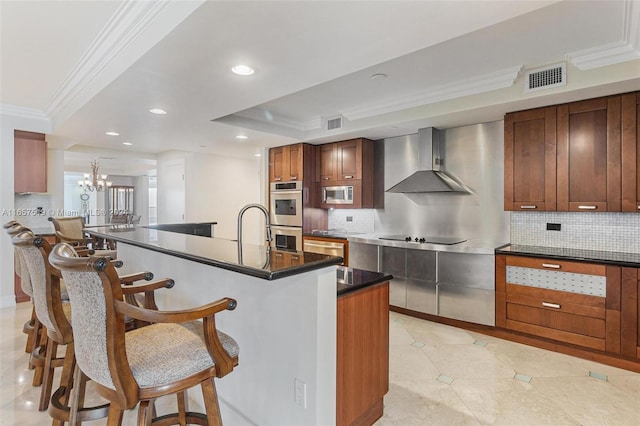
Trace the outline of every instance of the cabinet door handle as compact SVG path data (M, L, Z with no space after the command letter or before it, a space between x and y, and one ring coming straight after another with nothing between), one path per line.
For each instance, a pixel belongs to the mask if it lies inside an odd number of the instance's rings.
M639 206L638 204L637 209L640 210L640 205Z
M322 177L323 180L328 180L331 178L327 177Z
M520 209L537 209L537 205L522 205L521 204Z
M593 205L580 205L579 204L578 209L587 210L596 210L597 208L597 206Z
M291 180L297 180L297 176L290 176Z
M561 265L557 264L542 263L542 267L547 268L556 269L560 269L561 267Z
M344 175L344 177L343 175L344 179L352 179L353 177L353 175Z
M557 309L560 309L561 307L561 305L559 304L544 302L542 302L542 306L545 307Z
M280 181L283 179L280 177L276 177L275 176L274 181Z

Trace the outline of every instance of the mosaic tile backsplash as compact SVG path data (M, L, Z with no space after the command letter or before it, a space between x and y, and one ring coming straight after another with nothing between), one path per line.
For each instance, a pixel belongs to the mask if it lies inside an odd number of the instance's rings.
M328 217L328 229L344 229L349 233L373 233L374 229L375 215L374 217L375 210L371 209L335 209L329 210Z
M530 212L512 212L511 219L511 235L510 239L512 244L609 251L635 253L640 253L640 214L630 213ZM546 223L556 223L561 224L561 231L546 231Z

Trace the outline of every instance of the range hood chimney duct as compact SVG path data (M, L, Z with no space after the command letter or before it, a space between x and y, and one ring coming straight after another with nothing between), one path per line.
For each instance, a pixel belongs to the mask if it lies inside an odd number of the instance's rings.
M444 153L443 138L440 131L432 127L419 129L418 136L418 160L419 170L385 191L387 192L398 193L463 193L467 194L472 192L469 188L457 179L440 170L440 166L444 164Z

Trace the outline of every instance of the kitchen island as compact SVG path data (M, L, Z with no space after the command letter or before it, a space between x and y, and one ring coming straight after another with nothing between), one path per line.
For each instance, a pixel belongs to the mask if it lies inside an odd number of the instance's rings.
M176 280L175 287L156 295L160 309L182 309L194 307L223 297L233 297L239 302L236 311L222 313L215 319L219 328L235 338L240 346L240 365L230 374L216 383L225 424L304 425L336 424L337 398L348 403L349 407L358 407L354 415L359 418L379 417L388 380L388 288L385 284L391 277L380 274L363 278L360 272L346 271L347 280L338 285L336 278L336 266L343 258L303 252L276 250L261 245L243 244L239 247L236 241L181 234L139 227L106 227L86 229L91 235L118 241L118 258L124 261L124 273L144 269L153 271L157 277L170 277ZM362 326L370 324L362 310L353 310L345 317L339 314L341 300L360 303L359 298L348 297L362 293L366 304L376 299L383 312L377 312L375 327L384 335L363 337L381 357L374 370L353 369L349 364L348 371L355 379L364 372L380 377L382 392L356 404L340 396L342 392L357 393L351 384L339 385L337 379L340 350L346 351L345 356L355 352L353 335L361 333ZM350 326L361 326L356 332L346 329L348 339L340 337L340 319ZM199 392L192 392L191 396L201 403ZM356 282L348 282L349 276L357 278Z

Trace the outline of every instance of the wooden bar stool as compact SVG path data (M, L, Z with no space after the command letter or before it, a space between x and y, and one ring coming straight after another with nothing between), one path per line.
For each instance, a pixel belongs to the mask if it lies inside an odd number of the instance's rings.
M55 424L61 424L69 419L70 414L68 405L74 378L75 359L73 335L71 323L71 306L69 302L62 300L60 288L60 271L51 266L48 260L51 247L47 241L34 235L31 231L26 230L15 235L12 241L15 247L21 251L32 279L33 298L36 315L46 327L48 339L44 356L43 381L38 409L42 411L48 408ZM116 278L118 283L126 285L128 294L144 293L144 300L149 301L155 306L154 292L156 288L173 287L173 281L168 279L137 285L134 282L140 279L151 279L153 274L146 272ZM108 404L96 407L85 408L80 405L76 408L81 411L76 420L90 420L107 416ZM52 396L52 387L55 368L63 366L59 389ZM67 345L64 357L57 358L58 345ZM108 261L114 267L120 261ZM83 401L85 395L78 395L78 400ZM138 303L137 299L132 298L130 303ZM76 390L83 393L84 385Z
M182 311L155 311L133 306L125 302L124 297L127 287L120 286L115 269L105 258L74 258L73 249L69 244L56 244L49 258L50 263L61 272L67 284L72 307L73 329L77 362L81 369L96 385L98 393L110 401L108 425L120 425L124 409L132 409L139 404L138 425L198 424L205 425L222 425L214 380L231 372L238 363L239 348L234 339L216 329L215 316L223 311L236 309L236 301L227 297L200 307ZM163 395L178 394L178 412L154 418L155 414L153 401ZM204 397L206 414L187 411L186 389L200 384ZM148 326L125 333L125 316L152 323Z

